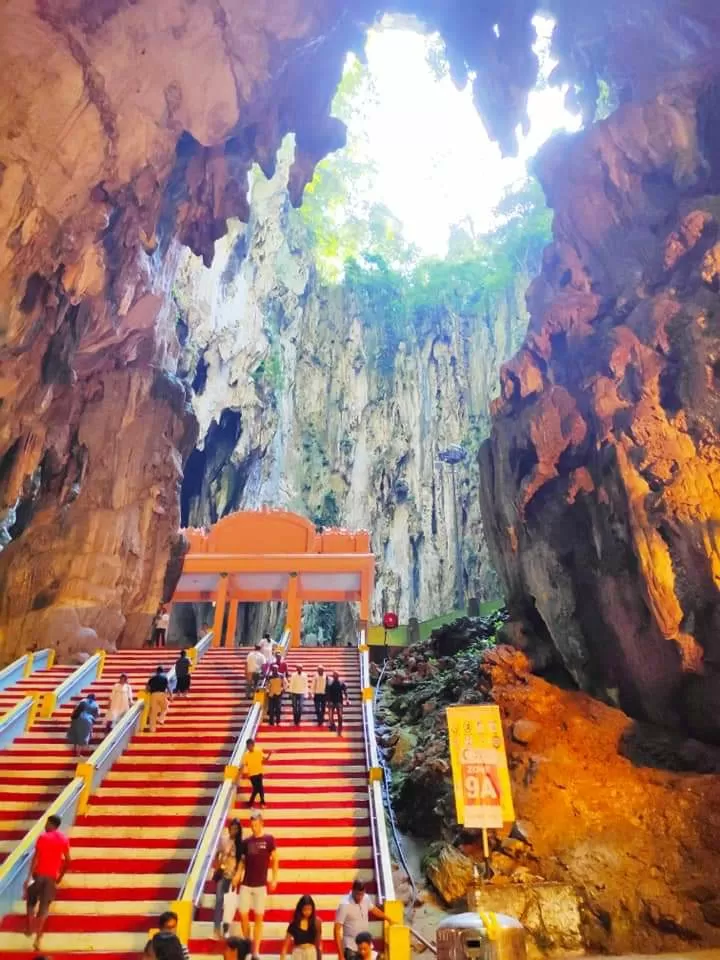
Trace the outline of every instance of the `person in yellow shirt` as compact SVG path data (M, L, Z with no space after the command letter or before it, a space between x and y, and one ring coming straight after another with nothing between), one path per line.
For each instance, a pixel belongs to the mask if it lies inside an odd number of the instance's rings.
M252 807L257 795L260 800L260 806L265 808L265 798L263 780L263 772L264 764L271 756L272 752L265 752L255 744L254 739L248 739L247 748L242 758L241 778L250 780L252 789L248 805Z

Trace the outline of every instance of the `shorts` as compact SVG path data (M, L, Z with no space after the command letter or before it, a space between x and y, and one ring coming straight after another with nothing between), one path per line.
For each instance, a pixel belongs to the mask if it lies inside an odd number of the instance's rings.
M251 907L255 916L264 915L267 896L267 889L265 886L257 887L252 887L241 885L238 908L240 914L249 914Z
M39 914L46 914L56 894L56 881L50 877L42 876L36 876L29 885L27 891L27 906L32 910L37 905Z

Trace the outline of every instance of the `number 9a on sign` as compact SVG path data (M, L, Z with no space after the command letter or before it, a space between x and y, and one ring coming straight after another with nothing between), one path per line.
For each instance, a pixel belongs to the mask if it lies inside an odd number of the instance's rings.
M512 822L514 814L509 776L502 734L502 725L497 705L482 705L448 707L447 714L452 771L458 822L469 828L498 829L506 822Z

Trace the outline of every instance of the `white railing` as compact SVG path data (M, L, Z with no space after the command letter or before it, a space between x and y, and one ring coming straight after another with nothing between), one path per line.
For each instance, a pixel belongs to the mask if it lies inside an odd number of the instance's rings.
M247 741L254 738L261 721L263 710L262 694L266 683L266 676L258 688L259 697L253 704L247 716L225 769L224 780L217 791L177 899L170 907L178 914L178 934L185 943L189 940L194 912L203 894L224 826L233 807L236 791L236 782L241 769L242 759L247 747ZM281 640L276 646L283 653L287 651L290 639L290 631L286 629Z
M369 662L369 651L367 647L365 629L358 633L358 643L360 663L360 679L362 702L362 716L366 765L370 779L368 790L373 857L378 888L378 895L381 902L396 900L392 871L392 860L388 841L381 779L382 773L379 762L373 705L373 701L365 691L371 690Z
M77 774L83 777L85 784L81 805L83 809L87 806L88 799L100 786L104 778L118 757L124 752L132 738L141 728L143 722L145 703L140 698L118 722L110 733L106 736L87 760L78 766Z
M17 659L0 671L0 691L4 690L23 679L28 674L28 669L32 664L32 654L27 654Z
M209 631L194 647L188 649L188 655L193 662L193 663L198 662L211 647L214 634L213 631Z
M31 672L43 669L48 669L54 665L55 657L55 649L46 648L32 653L32 661Z
M81 777L75 777L65 788L45 812L42 818L30 829L8 857L0 868L0 917L7 915L12 910L15 903L23 899L23 887L28 874L38 836L44 831L47 818L51 815L61 816L63 832L67 832L74 822L83 790L84 782Z
M68 702L87 686L93 682L101 675L104 659L102 654L96 653L70 675L56 688L45 695L41 708L42 717L48 717L57 709Z
M26 731L34 716L36 705L36 698L28 695L8 711L0 719L0 749L7 747L19 736Z
M38 670L44 669L53 665L55 657L55 651L48 648L31 653L27 653L14 661L0 671L0 691L4 690Z

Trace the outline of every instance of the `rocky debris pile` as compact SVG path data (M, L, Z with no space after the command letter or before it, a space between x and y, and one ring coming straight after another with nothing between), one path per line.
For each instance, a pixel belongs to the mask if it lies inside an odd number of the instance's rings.
M392 667L381 697L382 743L391 765L396 812L402 829L432 842L423 865L429 880L448 905L456 905L471 876L473 863L483 860L478 837L456 825L444 708L453 703L496 702L503 718L517 820L512 829L492 835L491 860L493 875L486 892L496 910L507 900L507 913L520 908L538 951L569 949L560 935L550 934L542 913L578 911L582 945L586 950L615 953L670 950L720 943L720 776L678 772L633 763L621 750L636 729L626 714L581 692L559 688L532 674L528 658L507 645L484 650L471 647L452 658L434 658L431 641L406 650Z

